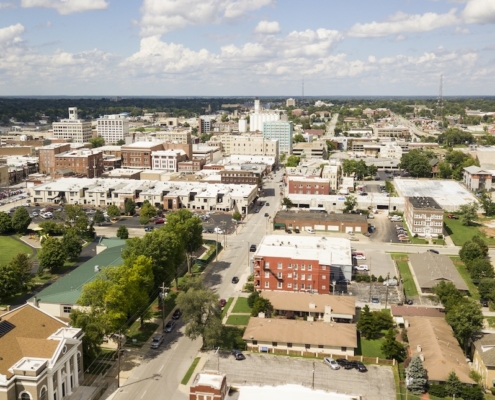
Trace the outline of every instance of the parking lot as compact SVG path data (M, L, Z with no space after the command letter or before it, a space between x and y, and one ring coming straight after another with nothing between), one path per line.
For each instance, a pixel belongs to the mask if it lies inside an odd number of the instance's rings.
M365 254L366 260L356 260L357 264L361 265L364 264L368 266L370 275L375 275L378 279L379 275L386 279L388 273L392 279L396 274L396 272L393 260L391 258L390 254L381 252L368 250Z
M207 213L203 219L203 228L207 231L203 233L214 233L215 228L219 228L221 230L221 234L225 233L226 234L231 234L235 232L236 226L232 220L232 216L230 214L218 213Z
M348 293L356 297L356 301L362 303L375 303L384 305L397 304L403 301L403 296L401 295L399 286L384 286L383 283L377 282L372 283L364 282L353 282L348 286Z
M367 365L368 372L362 374L356 370L333 370L324 364L322 360L311 360L300 358L252 353L245 353L246 359L238 362L229 352L215 354L211 352L203 370L219 370L227 374L227 383L232 386L253 385L273 385L296 384L308 387L312 386L314 364L314 388L344 394L360 395L369 400L394 399L396 394L392 368L373 365Z

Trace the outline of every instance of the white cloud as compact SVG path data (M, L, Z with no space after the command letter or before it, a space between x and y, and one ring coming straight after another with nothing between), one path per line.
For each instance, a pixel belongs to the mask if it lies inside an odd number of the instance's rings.
M60 14L64 15L81 12L100 10L103 10L107 8L109 4L106 0L22 0L20 5L24 8L53 8Z
M469 0L466 6L461 15L466 23L487 24L491 23L495 23L495 1L491 0Z
M273 4L275 0L211 0L207 1L201 0L144 0L141 10L142 15L141 20L137 23L141 28L141 35L145 37L163 34L172 31L184 28L193 25L215 24L222 21L241 17L247 13L269 5Z
M402 35L398 35L395 39L395 41L400 42L400 41L404 41L406 38L406 36Z
M271 21L273 22L267 21L260 21L256 27L254 31L255 33L264 34L275 34L280 32L281 30L278 22L276 21Z
M457 34L469 34L470 32L470 30L466 28L456 27L454 33Z
M360 37L381 37L393 34L400 34L406 32L416 33L429 31L443 27L454 25L460 22L459 18L456 15L456 9L452 9L447 14L427 13L420 15L411 15L399 12L389 17L387 21L383 22L374 22L362 24L358 23L351 27L348 33L349 36Z
M23 25L19 23L15 24L17 25L12 25L5 28L0 29L0 47L11 45L11 44L20 42L22 40L20 36L24 33L25 29Z
M3 9L15 8L15 5L13 3L5 2L0 2L0 10Z

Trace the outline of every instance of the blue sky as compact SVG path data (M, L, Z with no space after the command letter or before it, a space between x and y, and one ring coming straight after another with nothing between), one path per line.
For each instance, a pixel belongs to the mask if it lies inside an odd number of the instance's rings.
M305 94L310 96L365 95L438 95L440 74L444 75L444 95L495 95L495 0L117 0L0 0L0 95L93 95L234 96L301 95L301 81L305 80Z

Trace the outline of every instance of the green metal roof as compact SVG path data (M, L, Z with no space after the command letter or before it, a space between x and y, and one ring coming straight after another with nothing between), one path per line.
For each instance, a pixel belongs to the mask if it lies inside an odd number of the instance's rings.
M109 248L105 250L77 268L53 283L36 295L37 299L42 303L66 304L69 305L75 304L81 295L83 285L93 281L98 273L95 269L95 266L103 267L120 265L124 262L121 257L121 251L125 246L121 245L116 247ZM33 303L35 299L32 298L27 301Z
M102 238L99 243L99 245L104 246L108 248L116 247L120 246L124 246L126 244L126 240L124 240L117 238Z

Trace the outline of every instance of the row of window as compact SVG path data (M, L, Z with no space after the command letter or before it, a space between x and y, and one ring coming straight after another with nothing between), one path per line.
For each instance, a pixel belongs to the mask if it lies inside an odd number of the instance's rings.
M289 282L287 283L286 284L286 289L303 290L309 290L313 289L311 284L309 284L299 283L301 284ZM276 288L279 289L284 289L284 283L282 282L277 282ZM269 280L264 282L264 286L265 290L270 288L270 284ZM321 288L322 290L326 290L326 285L322 285Z
M432 215L427 215L432 219L436 219L443 220L443 214L430 214ZM427 216L426 214L414 214L414 218L417 219L423 219L427 218Z
M296 272L292 273L288 273L287 276L288 279L295 279L306 280L306 274L300 274L300 275ZM277 273L277 278L279 279L283 279L283 275L282 271ZM265 278L268 279L270 278L270 272L266 271L265 272ZM307 276L307 280L312 280L312 274L308 274ZM321 279L326 280L326 275L322 275Z
M287 266L288 269L292 269L297 270L299 269L299 264L295 263L295 264L288 263ZM306 270L306 266L309 272L310 271L312 270L312 264L308 264L307 267L305 264L301 264L300 267L301 270ZM284 263L281 262L277 263L277 269L283 269L283 264ZM265 265L266 268L269 268L269 262L266 262ZM322 270L325 270L325 266L322 266Z
M440 222L436 221L432 221L431 223L427 223L427 221L421 220L414 220L414 225L432 226L443 226L443 222L441 220Z

